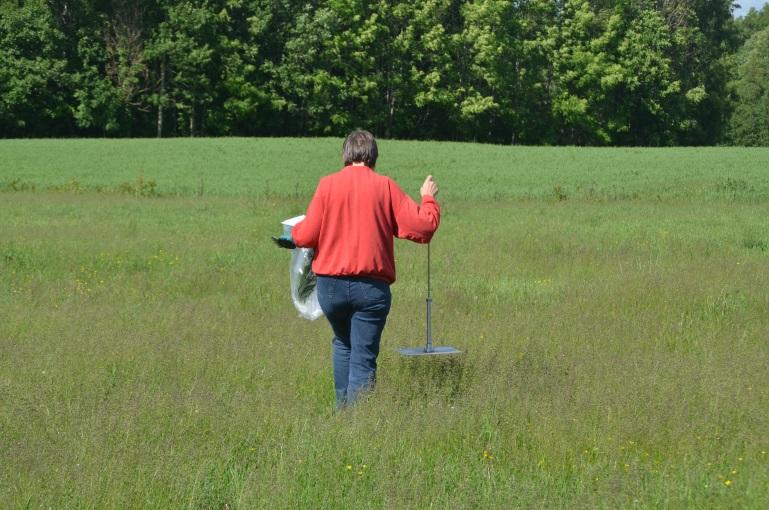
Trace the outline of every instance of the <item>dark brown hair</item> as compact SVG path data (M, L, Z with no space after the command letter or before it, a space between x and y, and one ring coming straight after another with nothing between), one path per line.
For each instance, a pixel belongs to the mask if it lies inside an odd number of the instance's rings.
M358 129L349 134L345 140L343 146L343 159L346 166L350 165L355 162L362 162L368 167L373 168L376 164L378 154L378 150L375 138L369 131Z

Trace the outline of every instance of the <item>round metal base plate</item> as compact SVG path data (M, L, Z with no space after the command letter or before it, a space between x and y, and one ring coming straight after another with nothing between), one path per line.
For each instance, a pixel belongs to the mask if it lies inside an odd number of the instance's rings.
M404 348L396 349L401 355L408 356L424 356L447 355L461 354L463 352L451 346L433 346L431 352L427 352L425 347L415 348Z

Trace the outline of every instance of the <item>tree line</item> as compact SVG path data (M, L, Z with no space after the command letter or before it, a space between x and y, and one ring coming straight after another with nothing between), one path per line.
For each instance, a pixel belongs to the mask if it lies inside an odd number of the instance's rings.
M369 0L38 0L0 1L0 137L96 136L125 137L174 136L339 136L356 127L366 127L381 137L477 141L511 144L650 145L769 144L769 7L735 21L730 0Z

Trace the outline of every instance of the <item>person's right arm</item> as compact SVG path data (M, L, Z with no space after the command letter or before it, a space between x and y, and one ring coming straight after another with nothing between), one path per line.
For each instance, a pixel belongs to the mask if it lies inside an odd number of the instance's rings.
M437 186L429 175L421 188L422 199L419 205L399 187L394 181L390 181L390 190L393 210L396 224L394 233L396 237L406 239L420 243L428 243L439 226L440 220L440 207L434 196L438 191Z
M324 214L325 204L325 189L324 180L320 180L315 193L308 207L306 214L305 219L293 227L291 234L294 243L299 247L317 248L319 236Z

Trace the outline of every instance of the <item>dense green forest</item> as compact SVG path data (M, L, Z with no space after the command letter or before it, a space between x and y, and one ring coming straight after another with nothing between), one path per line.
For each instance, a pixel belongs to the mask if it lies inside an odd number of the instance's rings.
M0 0L0 137L98 136L123 137L172 136L293 136L340 135L355 127L367 127L381 137L479 141L512 144L650 145L769 144L769 6L735 21L731 0L427 0L423 1L347 0Z

